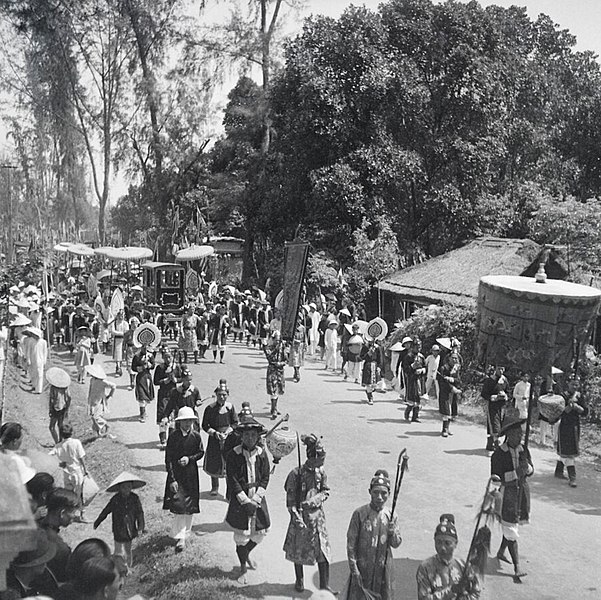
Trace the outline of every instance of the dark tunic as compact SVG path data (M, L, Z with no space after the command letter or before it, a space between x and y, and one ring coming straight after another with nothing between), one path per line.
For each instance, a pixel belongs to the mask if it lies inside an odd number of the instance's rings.
M580 393L576 392L577 396L576 402L585 410L580 414L574 410L569 411L565 409L561 416L558 430L557 449L558 454L564 458L572 458L579 455L580 423L580 417L588 415L588 408L585 404ZM571 398L566 398L566 408L568 403Z
M151 371L154 367L154 359L148 355L143 356L139 353L133 356L132 365L132 371L136 372L135 387L136 401L146 403L151 402L154 398L154 389Z
M225 520L233 528L245 531L249 529L249 518L240 500L240 495L248 495L250 487L246 460L243 451L243 447L240 445L233 448L226 458L226 474L229 493L229 505ZM254 480L254 487L266 490L269 482L270 468L267 452L261 447L256 447L256 454ZM264 496L255 514L256 518L255 527L257 531L264 530L270 527L270 519L266 500Z
M167 404L165 409L164 416L168 418L172 416L176 418L178 410L184 407L189 407L196 411L197 406L199 406L201 402L200 392L194 385L190 385L185 391L182 385L178 384L171 390Z
M529 518L530 502L530 492L527 480L529 467L532 468L532 463L529 451L520 445L517 449L518 455L517 465L515 465L509 446L505 442L493 452L491 459L491 473L500 477L502 484L502 497L501 516L502 520L511 523L527 522Z
M204 448L200 434L193 429L185 437L179 427L171 433L168 439L165 456L165 461L167 473L167 477L164 494L163 509L176 514L192 514L200 512L199 505L200 490L199 485L199 477L197 461L204 456ZM189 459L187 466L182 466L177 462L186 455ZM178 483L178 493L172 493L170 486L174 481Z
M487 433L490 435L498 433L502 426L503 416L507 398L506 392L509 386L506 377L503 375L499 377L488 377L484 380L481 391L481 396L487 403ZM505 391L505 395L499 393Z
M403 368L407 367L406 372L406 390L405 399L408 403L415 404L420 404L421 398L425 391L425 375L426 371L425 364L425 358L419 351L415 354L407 354L404 360L406 364Z
M453 388L459 388L461 384L459 377L459 370L458 365L452 367L452 366L446 363L437 371L437 380L439 384L439 413L444 416L451 416L452 410ZM453 378L453 381L446 381L445 377Z
M154 385L158 386L157 399L157 423L160 423L162 419L166 417L166 412L167 406L171 392L176 386L176 382L179 377L179 367L176 365L171 365L171 372L167 373L165 364L159 364L155 369L153 381ZM171 373L174 377L169 377L169 381L161 384L162 380L167 379Z
M377 347L374 345L369 345L365 344L361 350L360 355L360 361L363 361L362 376L362 385L365 386L369 385L373 386L377 384L380 378L380 354Z
M225 442L228 440L220 440L209 432L213 430L223 433L228 432L228 438L232 433L232 429L233 425L238 423L238 419L236 411L231 402L226 401L223 407L215 402L206 407L203 415L202 424L202 429L209 434L207 445L207 450L204 459L203 469L210 477L225 477Z
M114 540L118 542L129 542L136 538L141 530L144 522L144 514L140 499L136 494L132 492L126 496L119 493L114 494L112 498L98 516L94 524L95 527L101 524L109 514L112 514L112 529Z

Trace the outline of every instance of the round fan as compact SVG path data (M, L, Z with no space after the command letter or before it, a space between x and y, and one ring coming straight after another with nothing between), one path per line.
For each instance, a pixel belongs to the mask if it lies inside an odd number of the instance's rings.
M144 323L136 328L133 333L133 344L138 348L144 345L151 347L157 347L161 341L161 334L158 328L154 324L148 323Z
M368 323L366 334L366 337L370 338L374 340L383 340L387 336L388 332L388 327L386 323L382 318L376 317Z

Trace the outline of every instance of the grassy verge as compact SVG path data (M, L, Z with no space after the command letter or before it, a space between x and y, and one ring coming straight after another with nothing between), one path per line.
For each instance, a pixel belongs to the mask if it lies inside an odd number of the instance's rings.
M124 598L137 594L158 600L210 599L221 600L236 600L249 596L241 596L233 580L233 573L223 572L213 559L209 540L195 539L183 553L175 555L168 531L169 520L157 502L143 500L148 531L134 543L135 564L127 580L122 594ZM88 383L84 385L73 383L71 387L72 399L69 421L74 426L74 435L83 441L88 468L102 490L114 477L124 470L137 472L131 450L118 440L98 439L93 437L86 409ZM40 396L33 395L17 368L9 363L6 374L6 398L4 420L13 420L22 424L25 431L23 449L47 453L52 446L52 439L48 429L47 390ZM73 524L60 533L71 548L88 537L101 537L112 546L110 518L96 531L88 524ZM93 519L108 500L108 495L101 493L85 513ZM70 372L72 361L65 355L53 355L50 366L59 366ZM142 490L145 497L153 500L158 496L162 496L163 490L152 482ZM62 477L55 472L56 485L62 486Z

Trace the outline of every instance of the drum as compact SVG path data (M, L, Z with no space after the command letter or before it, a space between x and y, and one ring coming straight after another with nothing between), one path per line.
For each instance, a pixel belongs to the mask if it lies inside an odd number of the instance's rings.
M538 405L540 414L551 423L557 422L561 416L565 408L565 400L562 395L550 394L539 396L538 401Z
M278 464L282 458L293 452L297 445L297 436L296 431L293 431L287 428L282 428L274 431L266 437L266 444L268 449L272 455L274 465Z

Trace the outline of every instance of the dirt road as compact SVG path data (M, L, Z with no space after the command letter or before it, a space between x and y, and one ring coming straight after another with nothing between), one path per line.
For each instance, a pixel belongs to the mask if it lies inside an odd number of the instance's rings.
M363 389L323 369L323 363L308 359L299 384L292 382L289 368L286 394L281 403L281 411L290 413L290 428L322 435L328 453L326 467L332 492L325 508L333 553L332 588L341 589L348 574L346 563L345 534L352 511L369 500L367 489L370 477L378 467L394 472L398 452L406 446L410 457L410 469L404 480L397 510L403 533L403 543L395 553L395 599L416 598L415 571L420 561L434 553L433 532L441 512L455 513L460 539L457 555L464 559L489 473L489 460L483 448L486 436L479 426L459 422L453 425L454 437L440 437L440 423L433 407L425 408L421 424L407 424L403 419L403 409L394 392L375 394L375 406L366 405ZM509 564L497 569L495 560L490 560L482 597L489 600L500 598L515 600L573 600L601 598L601 570L598 563L601 552L601 474L592 466L578 465L578 489L573 489L553 478L555 458L551 451L533 449L536 472L531 479L532 499L532 523L522 529L520 544L523 566L529 574L520 585L513 583ZM274 525L266 540L255 551L260 569L250 573L249 587L240 589L242 596L273 598L309 597L317 582L316 568L305 568L306 593L293 592L293 566L285 560L281 549L288 521L283 489L285 477L296 461L296 454L285 458L274 471L267 496ZM268 405L264 381L266 364L262 352L232 343L228 348L225 365L204 361L199 365L191 365L194 383L200 388L203 397L209 396L221 377L227 377L233 403L239 411L241 401L250 400L255 416L268 425ZM160 496L164 487L163 454L156 448L157 428L152 417L144 424L137 423L133 392L126 390L126 375L116 381L120 384L110 411L114 432L131 448L138 463ZM228 574L236 564L232 535L222 523L227 505L223 499L210 499L205 492L194 530L201 537L210 536L216 563ZM493 554L500 542L500 531L493 531ZM201 487L206 492L210 484L203 472ZM150 416L154 416L155 406L150 406ZM114 369L107 363L107 373Z

